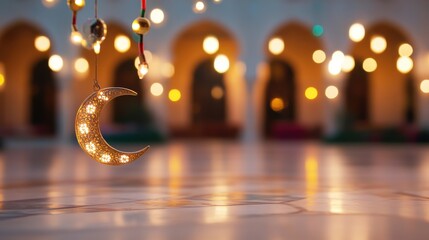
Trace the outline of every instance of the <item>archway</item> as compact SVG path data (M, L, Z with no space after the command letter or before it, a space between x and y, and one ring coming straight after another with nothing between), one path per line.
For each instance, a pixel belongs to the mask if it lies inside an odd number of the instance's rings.
M350 122L354 125L364 126L368 126L370 121L369 116L369 96L370 91L369 86L369 77L367 72L363 69L362 65L362 61L357 59L356 62L356 67L351 71L346 80L345 87L345 107L346 115L349 119Z
M271 72L265 92L265 135L268 137L274 137L276 133L276 129L280 123L281 124L294 123L296 120L296 91L295 74L292 66L288 63L282 60L277 59L273 59L269 61L270 74Z
M412 88L412 71L405 73L401 73L397 68L397 61L399 57L398 50L401 45L405 43L412 44L404 32L397 27L389 23L381 22L374 25L368 28L365 38L360 42L355 44L352 50L352 54L354 58L364 60L368 58L372 58L377 62L377 67L375 71L368 73L369 81L369 93L368 97L369 101L369 122L373 128L399 127L407 123L407 116L415 116L415 107L410 105L413 101L412 93L410 90ZM386 40L387 46L385 50L380 53L376 53L371 50L371 40L375 37L381 37ZM410 57L413 58L412 54Z
M192 120L194 128L199 132L198 134L202 136L213 136L220 135L227 129L226 114L226 90L224 82L224 75L216 72L213 66L213 60L209 59L201 62L194 70L192 88Z
M50 37L32 24L24 22L17 22L4 30L0 39L0 62L3 63L5 73L5 83L2 90L3 107L1 109L0 125L6 135L17 136L46 135L51 135L55 134L56 124L56 86L54 76L48 66L47 61L52 48L52 41L50 41L48 47L42 51L35 49L35 39L40 36Z
M30 121L34 134L49 135L55 134L56 128L56 97L56 85L53 72L48 65L48 59L44 58L36 63L33 67L32 71L30 87Z
M311 59L314 51L323 49L321 41L319 38L313 35L311 29L306 25L296 22L289 22L278 27L269 37L266 42L265 49L268 61L266 69L269 70L257 82L255 94L260 108L258 116L260 121L262 134L269 138L284 139L299 139L319 136L322 119L322 99L321 94L311 98L307 98L305 93L308 88L313 88L320 92L323 92L323 73L322 66L316 63ZM269 47L274 39L276 39L277 50L270 49Z
M168 119L171 136L190 137L237 137L244 120L245 81L237 70L236 65L238 55L239 45L229 31L217 23L209 21L200 21L189 26L178 35L173 46L173 62L175 69L175 73L169 84L169 88L180 90L181 98L169 102L169 116L175 116ZM213 61L218 54L224 54L229 60L230 66L226 73L220 74L214 71ZM203 51L203 40L209 36L214 36L218 41L219 47L215 53L210 54ZM208 108L214 107L213 112ZM198 129L195 124L199 125Z

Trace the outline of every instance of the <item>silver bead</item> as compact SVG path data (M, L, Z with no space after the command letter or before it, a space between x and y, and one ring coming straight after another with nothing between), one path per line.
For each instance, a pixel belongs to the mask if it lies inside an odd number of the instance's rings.
M82 30L82 36L84 40L84 46L90 49L98 42L100 44L105 39L107 32L107 26L103 20L98 18L91 18L86 21L83 25Z

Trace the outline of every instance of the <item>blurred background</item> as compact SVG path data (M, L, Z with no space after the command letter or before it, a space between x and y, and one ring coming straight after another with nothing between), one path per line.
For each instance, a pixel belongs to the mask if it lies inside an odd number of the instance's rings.
M99 80L101 87L121 86L135 90L139 97L123 97L115 100L104 109L101 121L102 130L107 140L113 142L164 142L173 139L220 138L250 141L271 139L290 140L312 139L335 142L429 142L429 39L428 16L429 2L424 0L327 0L269 0L184 0L178 1L166 0L148 1L147 17L152 21L151 31L145 37L146 54L151 68L143 80L138 79L135 64L137 53L136 37L131 29L131 23L139 14L141 2L126 0L100 0L99 15L107 24L107 38L102 44L99 63ZM92 91L92 81L94 77L94 52L72 43L70 38L71 13L65 0L6 0L0 2L0 133L2 145L29 141L74 143L74 119L77 108ZM93 1L86 1L86 6L78 15L78 28L89 18L93 17Z

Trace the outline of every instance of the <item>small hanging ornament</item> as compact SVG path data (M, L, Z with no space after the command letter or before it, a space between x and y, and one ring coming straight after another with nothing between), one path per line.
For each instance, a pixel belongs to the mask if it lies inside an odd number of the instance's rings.
M139 79L143 79L146 74L147 74L149 70L149 66L146 60L146 58L144 52L144 40L143 35L144 35L149 32L150 28L150 22L146 17L145 19L146 5L146 0L142 0L141 3L141 15L135 19L132 23L132 29L134 33L136 33L139 37L138 49L139 55L139 63L137 68L137 72Z
M94 49L97 54L97 49L105 39L107 32L107 26L103 20L99 18L92 18L90 19L89 19L83 24L82 29L82 35L83 39L82 44L85 47L89 49Z
M85 7L85 0L67 0L67 4L72 11L75 12L79 11L80 10L84 7Z
M97 15L98 0L95 0L95 17L86 21L83 27L83 38L82 43L86 48L94 49L95 54L95 76L93 86L94 91L81 105L76 115L75 126L75 132L77 140L81 148L91 157L98 162L103 164L116 166L126 164L136 160L144 154L149 148L149 146L135 152L123 152L116 149L109 145L102 136L99 125L99 119L101 111L108 102L117 97L127 95L137 96L137 93L129 89L116 87L106 88L100 89L98 81L98 54L101 48L101 44L105 38L107 31L107 27L103 20L99 19ZM142 76L147 73L148 67L144 54L140 53L141 67L141 71ZM75 12L75 5L69 4L70 8ZM141 50L143 41L141 36ZM68 2L76 3L78 0ZM145 4L145 0L142 0L142 4Z
M150 28L150 21L146 18L143 17L139 17L135 19L132 24L132 29L134 32L135 33L139 35L143 35L149 32Z
M85 6L85 0L67 0L67 4L70 9L72 12L72 27L71 25L72 31L70 36L70 40L75 44L80 44L82 40L82 36L79 31L77 27L77 12L84 8Z

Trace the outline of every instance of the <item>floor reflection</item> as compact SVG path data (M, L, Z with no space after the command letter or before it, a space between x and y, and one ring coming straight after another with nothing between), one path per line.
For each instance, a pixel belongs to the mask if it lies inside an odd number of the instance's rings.
M144 231L160 239L170 239L179 226L186 239L213 238L209 233L218 231L220 239L260 239L256 233L250 234L254 228L266 228L264 239L277 239L280 229L289 229L291 236L310 238L314 234L307 231L306 227L320 232L313 237L320 239L418 239L429 231L426 226L429 222L429 150L424 146L394 145L349 145L345 146L325 145L310 142L296 143L283 143L279 142L246 144L210 141L206 142L177 142L153 147L142 160L120 167L108 167L91 160L76 147L9 149L0 154L0 235L20 236L25 237L37 232L42 237L55 236L63 231L79 231L74 237L88 237L94 232L109 232L125 234L122 230L131 228L130 234ZM160 227L166 231L161 234L150 227ZM298 222L304 226L291 230Z

